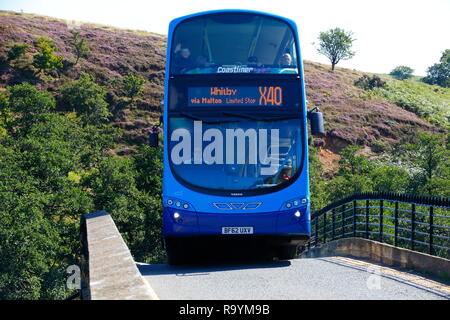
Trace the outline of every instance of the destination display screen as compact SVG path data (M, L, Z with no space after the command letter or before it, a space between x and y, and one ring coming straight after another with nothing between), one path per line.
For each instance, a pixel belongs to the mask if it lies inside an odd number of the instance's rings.
M283 88L279 86L253 86L249 87L237 86L213 86L209 87L188 87L188 107L215 106L237 106L274 107L279 107L283 106Z

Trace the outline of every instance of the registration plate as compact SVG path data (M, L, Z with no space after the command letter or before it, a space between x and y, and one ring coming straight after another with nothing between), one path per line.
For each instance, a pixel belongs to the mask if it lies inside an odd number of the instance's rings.
M222 227L222 234L253 234L253 227Z

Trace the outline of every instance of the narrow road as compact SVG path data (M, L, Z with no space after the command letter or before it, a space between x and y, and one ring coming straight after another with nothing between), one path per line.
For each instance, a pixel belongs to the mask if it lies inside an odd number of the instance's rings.
M217 299L234 300L273 299L386 299L390 300L401 299L441 299L450 300L450 285L428 279L420 275L374 264L366 261L340 257L328 257L311 259L297 259L285 261L238 263L216 263L208 265L177 266L138 264L139 270L160 299Z

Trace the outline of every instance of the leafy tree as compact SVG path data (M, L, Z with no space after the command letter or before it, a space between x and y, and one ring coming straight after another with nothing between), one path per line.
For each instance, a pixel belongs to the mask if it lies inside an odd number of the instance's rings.
M6 128L7 125L9 121L7 120L11 119L11 113L10 113L8 97L2 92L0 92L0 128ZM2 135L0 132L0 136Z
M92 159L92 156L84 157L88 153L95 152L99 149L104 150L101 141L97 147L92 147L104 134L109 135L108 140L112 135L103 129L92 126L82 126L77 118L50 113L34 114L35 121L30 121L26 135L18 135L4 139L0 145L0 203L0 218L2 222L0 226L0 299L61 299L70 294L64 286L67 275L65 271L69 265L78 264L79 240L79 218L81 214L92 212L94 208L91 194L86 191L80 183L69 179L70 173L75 172L83 176L86 165L92 170L95 163L83 163L83 158Z
M394 166L395 165L380 165L375 167L370 171L370 176L373 186L373 192L386 192L405 193L409 193L409 185L410 177L406 169Z
M351 31L346 31L340 28L335 28L324 32L320 32L319 37L319 47L317 48L318 52L326 56L330 60L332 67L332 71L334 71L335 65L339 63L342 60L347 60L351 58L355 55L355 52L351 51L352 44L355 39L352 38L353 34Z
M402 66L404 65L394 68L390 73L390 75L399 80L402 80L407 79L412 77L412 73L415 71L413 69L407 66Z
M431 66L427 70L427 76L422 79L423 82L430 84L435 84L446 88L450 87L450 49L446 49L442 54L440 59L440 63L437 63Z
M25 133L27 132L29 124L35 120L37 115L46 113L54 109L56 105L55 101L52 95L44 91L39 90L34 86L28 83L16 85L8 88L9 94L9 101L8 106L11 111L20 115L15 121L15 123L23 127Z
M431 134L419 132L414 141L404 146L400 151L404 160L410 163L413 175L411 181L411 187L413 192L427 195L448 197L450 194L450 183L448 179L450 175L450 152L448 143L444 134Z
M12 111L23 114L30 114L45 113L55 108L55 102L53 96L49 93L39 90L34 86L28 83L25 83L17 85L8 88L9 94L9 106Z
M427 69L427 76L422 79L423 82L430 84L435 84L446 88L450 87L450 63L448 62L442 62L444 63L439 63L435 64Z
M84 185L92 189L95 195L94 199L96 207L110 212L115 222L123 236L136 260L141 261L151 259L154 261L161 261L162 257L162 252L160 244L161 208L161 200L159 196L155 198L150 196L148 191L138 190L135 177L137 176L133 159L110 157L101 160L98 171L94 171L82 181Z
M159 149L151 148L148 146L141 146L138 154L134 157L135 161L135 165L137 172L136 182L139 189L150 193L154 197L161 198L162 186L162 176L163 164L162 160L163 156L162 153L162 149L158 148Z
M52 39L44 37L40 37L38 40L38 53L33 56L33 66L38 69L39 72L45 72L49 70L54 70L62 67L62 63L63 57L55 54L57 48Z
M442 54L441 59L440 57L440 62L443 63L450 63L450 49L446 49Z
M73 47L76 56L76 60L74 64L75 65L78 63L79 59L86 56L90 52L88 44L85 38L84 38L80 36L80 32L76 30L71 30L71 36L69 42Z
M311 209L313 212L320 209L326 205L328 198L325 192L324 188L325 184L325 180L323 176L323 166L319 158L317 149L309 145L309 152L308 156L309 164L309 173L311 200Z
M86 73L83 73L78 80L69 83L61 87L60 91L62 100L65 106L72 110L77 112L85 121L86 123L99 124L106 121L110 115L107 102L105 100L107 89L95 83L94 78L90 75Z
M7 54L7 61L10 62L23 58L25 54L29 47L29 45L25 43L15 43L10 45L9 46L9 50Z
M342 175L361 175L366 174L371 171L373 165L368 161L366 156L359 154L357 154L360 149L361 151L361 146L350 145L345 148L340 152L341 158L339 161L340 167L338 172Z
M355 79L354 85L359 87L365 90L371 90L375 88L381 88L386 86L386 82L382 80L379 76L374 75L370 76L366 75L364 75L356 80Z
M55 262L55 254L58 248L58 239L56 230L44 216L44 212L41 204L42 194L38 192L22 195L3 189L0 195L1 206L0 211L0 218L2 222L0 226L0 240L2 244L0 248L0 299L39 299L41 295L48 288L43 288L43 276L49 273ZM9 179L7 180L11 188L23 186L15 177L11 183L12 171L7 171ZM62 283L52 283L54 287Z
M143 85L146 81L143 79L139 77L134 76L132 73L128 73L128 75L127 76L123 78L122 87L126 96L132 99L142 94L143 86Z

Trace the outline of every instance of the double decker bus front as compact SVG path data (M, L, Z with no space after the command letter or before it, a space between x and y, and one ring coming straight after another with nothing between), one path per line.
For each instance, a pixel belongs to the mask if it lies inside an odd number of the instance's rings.
M281 245L296 247L309 238L309 196L306 135L306 110L302 67L297 41L295 25L288 20L260 13L226 11L194 15L172 21L169 35L164 114L165 138L163 194L164 217L164 238L172 242L194 236L232 236L266 237Z

